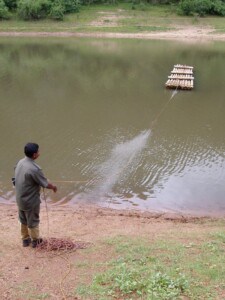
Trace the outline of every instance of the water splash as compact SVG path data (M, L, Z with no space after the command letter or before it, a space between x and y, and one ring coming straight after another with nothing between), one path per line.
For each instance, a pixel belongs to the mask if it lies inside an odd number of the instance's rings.
M146 145L147 141L151 134L151 130L147 130L142 132L138 135L132 139L120 144L115 145L111 152L109 158L99 166L97 173L97 177L100 177L100 182L94 193L99 197L103 196L111 192L114 185L122 178L124 179L126 177L131 173L133 165L137 162L139 155Z

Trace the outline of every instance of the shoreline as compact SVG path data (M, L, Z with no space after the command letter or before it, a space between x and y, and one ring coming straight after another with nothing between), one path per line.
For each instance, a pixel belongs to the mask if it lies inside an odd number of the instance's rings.
M153 220L151 221L160 220L161 222L172 221L183 223L194 222L198 220L219 220L225 218L225 213L200 213L196 214L190 213L167 211L153 211L147 210L147 211L135 209L119 209L88 204L86 203L82 204L64 205L57 204L51 205L51 203L47 203L47 210L56 213L63 211L64 212L92 215L104 217L111 217L136 218L146 220ZM16 203L12 203L0 202L1 211L2 210L10 211L11 209L15 214L17 211L17 207ZM45 214L47 213L45 205L42 200L41 209L41 214Z
M123 33L119 32L115 33L111 32L68 32L62 31L52 32L42 31L44 32L34 31L27 31L29 32L21 31L4 31L0 32L0 37L64 37L91 38L128 39L135 39L152 40L156 39L165 40L174 40L188 42L204 42L221 41L225 41L225 33L216 33L212 29L208 28L202 28L191 26L193 27L187 27L175 30L165 31L152 32L132 33Z

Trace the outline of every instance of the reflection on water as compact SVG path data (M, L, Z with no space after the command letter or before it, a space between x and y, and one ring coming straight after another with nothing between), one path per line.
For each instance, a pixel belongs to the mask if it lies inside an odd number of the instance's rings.
M9 203L16 198L10 180L13 174L13 167L17 160L21 158L24 144L28 141L35 141L40 144L41 156L38 161L48 178L57 182L60 191L56 194L47 193L52 204L64 203L91 202L118 208L129 208L178 211L194 213L206 213L225 212L225 171L225 141L224 137L225 119L225 92L224 43L214 43L202 46L162 41L144 41L73 39L8 39L0 38L0 131L1 137L0 158L0 199ZM172 66L177 63L182 63L195 66L195 89L191 91L171 91L163 88ZM154 127L150 125L156 120Z

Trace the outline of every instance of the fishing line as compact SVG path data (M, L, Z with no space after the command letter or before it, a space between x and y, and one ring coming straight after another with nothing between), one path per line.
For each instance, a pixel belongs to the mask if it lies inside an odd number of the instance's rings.
M151 130L156 124L158 120L169 104L173 98L178 92L177 86L176 88L173 92L170 98L169 99L162 108L152 121L149 129ZM72 183L76 184L83 183L87 183L91 181L89 180L53 180L53 179L50 181L57 183L66 183L70 184ZM45 200L45 198L45 193L43 190L43 194ZM0 181L0 183L5 183L5 181ZM92 179L92 182L96 181L94 180L96 179ZM45 204L47 204L46 201L45 202Z
M166 108L169 104L178 91L177 92L177 87L173 92L170 98L169 99L162 108L156 116L151 123L150 128L151 129L154 127L157 122L159 118L165 110Z
M160 117L167 107L177 92L177 89L176 89L157 114L151 123L149 130L146 130L135 137L129 141L123 143L115 146L108 160L102 166L106 169L103 175L105 175L102 181L101 186L97 192L99 191L99 195L102 196L110 191L118 180L124 173L127 169L126 176L130 171L131 169L128 170L128 166L133 166L133 161L138 153L143 150L152 132L152 128L156 125ZM110 199L108 207L110 206L111 202ZM135 147L132 146L135 144Z
M173 92L170 98L169 99L158 113L153 120L150 125L150 130L155 126L158 121L158 120L162 114L164 112L171 101L176 94L177 92L177 87ZM65 183L72 184L87 183L91 181L87 180L52 180L53 182L58 183ZM92 182L97 181L94 179L92 179ZM132 158L132 156L129 160L129 163Z
M57 183L86 183L90 181L86 180L53 180L53 179L50 181Z
M49 217L47 203L45 191L44 187L43 189L43 196L45 205L47 220L47 236L49 239Z

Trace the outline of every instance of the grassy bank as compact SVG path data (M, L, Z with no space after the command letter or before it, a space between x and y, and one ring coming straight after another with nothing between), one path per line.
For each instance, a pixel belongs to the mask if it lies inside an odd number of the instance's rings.
M89 246L85 249L69 252L40 252L29 247L23 248L20 241L16 207L12 205L1 205L0 215L1 219L0 260L0 293L3 299L11 300L18 299L50 299L59 300L63 299L92 300L128 300L170 300L220 300L225 299L225 286L224 282L225 274L225 219L216 219L189 217L176 215L139 213L134 211L117 211L95 207L49 207L49 218L50 236L84 242ZM41 222L41 233L43 237L48 236L47 227L47 214L42 209Z
M149 32L167 31L177 29L186 26L210 26L218 32L225 32L224 17L207 17L201 18L196 16L194 17L182 17L177 15L174 7L167 5L162 6L152 5L140 6L133 10L131 4L126 3L122 3L117 5L95 5L82 7L79 13L71 14L66 16L64 21L60 22L50 20L32 21L22 21L17 19L16 15L12 16L11 20L1 21L0 26L0 31L17 31L50 32L115 32L113 33L121 32L126 33Z
M225 259L224 255L225 247L225 233L222 229L220 221L215 223L208 223L209 228L213 228L213 232L202 233L204 232L187 233L185 236L177 229L164 233L161 232L157 238L153 241L149 241L145 238L132 238L129 236L120 236L103 240L94 248L91 251L102 253L107 257L106 261L95 263L87 258L84 263L76 265L83 273L84 277L89 268L94 269L96 273L93 277L91 283L86 284L80 283L74 294L81 296L82 299L96 299L100 300L115 299L163 299L167 300L172 299L224 299L225 295L225 287L224 283L225 273Z

